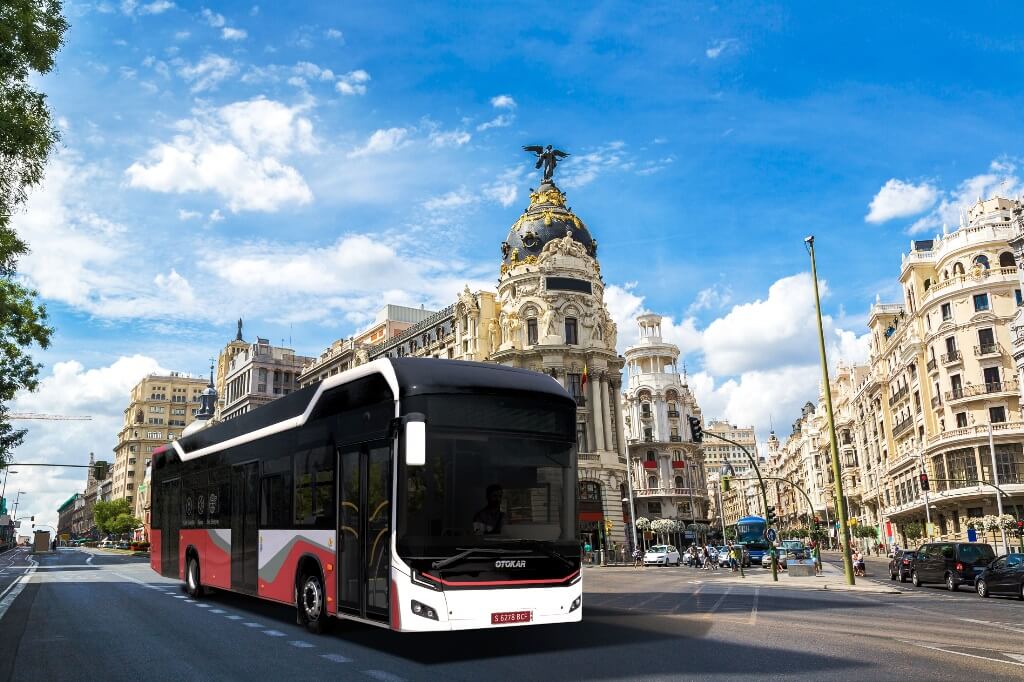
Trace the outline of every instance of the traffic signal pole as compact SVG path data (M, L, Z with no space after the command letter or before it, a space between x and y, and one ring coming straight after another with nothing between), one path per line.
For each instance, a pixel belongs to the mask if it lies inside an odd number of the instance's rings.
M814 237L810 236L805 239L811 262L813 286L815 301L823 385L830 439L831 461L834 483L835 500L841 535L841 552L847 585L855 585L855 580L851 554L851 539L844 499L840 464L831 395L831 391L824 335L814 249Z

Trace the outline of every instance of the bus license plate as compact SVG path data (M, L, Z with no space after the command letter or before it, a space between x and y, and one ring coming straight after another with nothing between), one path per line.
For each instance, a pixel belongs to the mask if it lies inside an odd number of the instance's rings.
M532 611L517 611L513 612L496 612L491 614L492 625L503 624L524 623L532 621Z

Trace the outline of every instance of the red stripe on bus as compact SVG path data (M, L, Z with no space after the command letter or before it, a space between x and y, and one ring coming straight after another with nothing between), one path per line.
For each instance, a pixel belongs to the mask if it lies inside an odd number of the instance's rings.
M581 572L578 570L563 578L557 579L540 579L524 580L502 581L448 581L441 578L425 573L420 573L425 577L445 585L454 586L488 586L511 585L540 584L555 584L565 582L573 578Z

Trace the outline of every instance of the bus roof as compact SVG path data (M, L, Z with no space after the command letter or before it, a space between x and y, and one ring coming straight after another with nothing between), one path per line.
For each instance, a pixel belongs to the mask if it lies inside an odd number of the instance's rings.
M554 378L540 372L488 363L426 358L384 358L364 364L301 389L228 421L219 423L181 438L170 444L181 460L188 460L300 426L314 415L316 406L323 400L327 404L332 394L361 379L378 376L386 382L392 396L398 399L414 395L491 392L502 394L517 392L547 394L556 399L573 401L565 390Z
M739 518L736 523L748 523L759 522L764 523L766 520L762 517L750 515L751 516L747 516Z

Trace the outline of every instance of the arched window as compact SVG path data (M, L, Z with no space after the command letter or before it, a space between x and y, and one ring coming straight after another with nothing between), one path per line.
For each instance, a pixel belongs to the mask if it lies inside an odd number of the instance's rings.
M949 274L948 269L943 271L943 278L944 280L948 280L949 278Z
M979 265L986 270L990 268L990 265L988 257L982 254L976 255L973 260L973 264Z
M1015 267L1016 265L1014 257L1012 253L1007 251L1000 254L999 263L1000 267Z
M931 281L929 277L924 280L923 287L925 291L929 290L931 285Z
M648 488L651 489L655 489L658 487L657 482L657 480L655 476L650 476L648 479Z
M953 265L953 276L960 276L964 275L964 267L962 263L958 262Z

